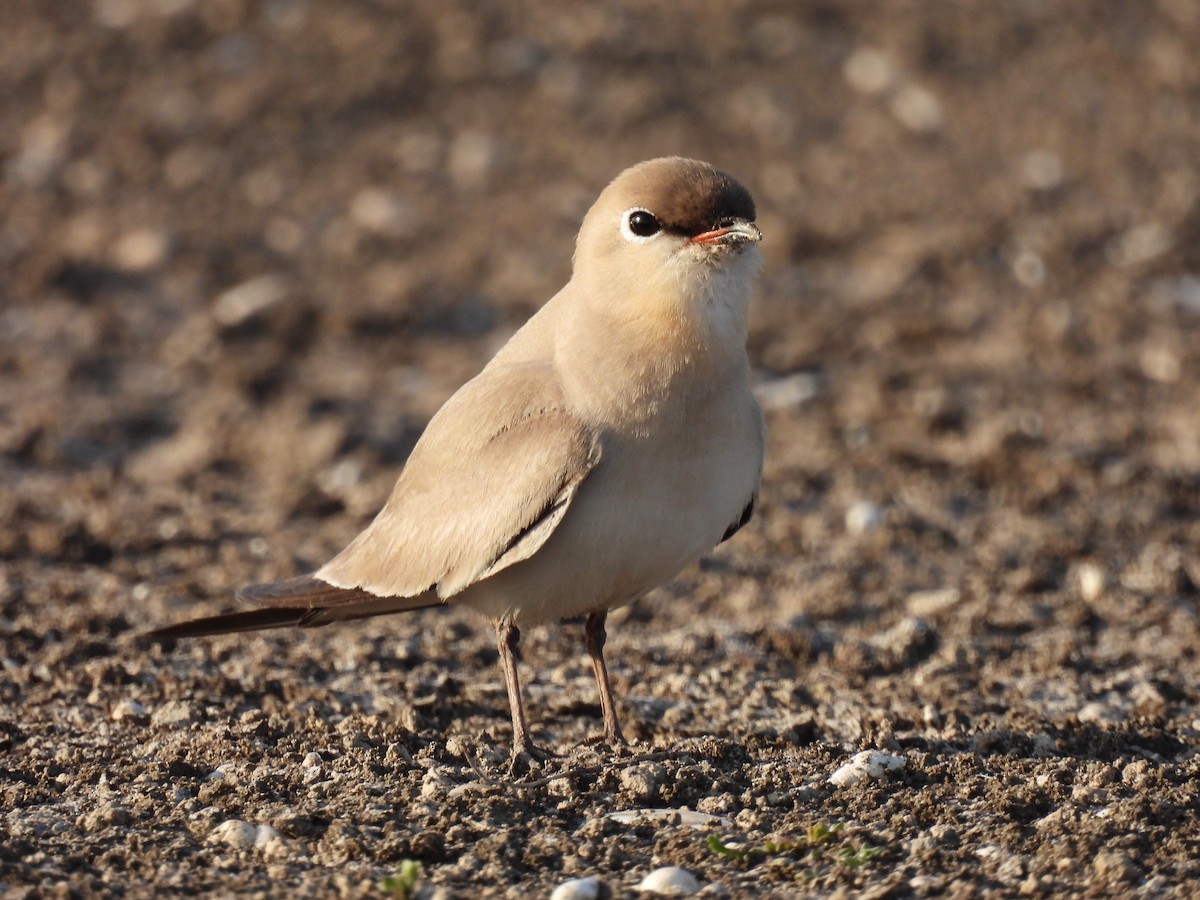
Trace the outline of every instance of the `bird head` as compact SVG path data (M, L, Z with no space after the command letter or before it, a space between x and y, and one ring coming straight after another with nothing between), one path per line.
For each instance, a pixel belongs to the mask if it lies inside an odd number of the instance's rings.
M748 296L749 284L760 263L756 245L762 236L755 222L755 204L749 192L732 177L704 162L675 157L647 161L623 171L606 187L585 218L578 238L575 259L575 276L622 291L626 296L652 294L663 300L694 301L731 292L741 300Z

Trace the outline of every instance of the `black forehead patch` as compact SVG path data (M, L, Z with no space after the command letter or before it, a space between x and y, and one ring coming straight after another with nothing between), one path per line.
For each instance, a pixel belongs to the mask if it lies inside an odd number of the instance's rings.
M719 221L731 217L754 221L756 217L755 203L748 190L730 176L708 164L692 160L670 159L649 163L639 175L643 177L636 193L645 197L645 208L657 217L664 229L689 235L695 235L714 228Z

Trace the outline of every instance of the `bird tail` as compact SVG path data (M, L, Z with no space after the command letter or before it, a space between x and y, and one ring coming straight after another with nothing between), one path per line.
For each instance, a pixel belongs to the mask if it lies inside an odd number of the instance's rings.
M236 594L238 600L261 608L200 618L157 629L144 634L142 638L154 642L163 642L185 638L268 629L287 626L316 627L339 621L363 618L439 605L440 601L432 591L411 597L382 597L358 588L340 588L312 576L302 576L282 581L253 585L239 589Z

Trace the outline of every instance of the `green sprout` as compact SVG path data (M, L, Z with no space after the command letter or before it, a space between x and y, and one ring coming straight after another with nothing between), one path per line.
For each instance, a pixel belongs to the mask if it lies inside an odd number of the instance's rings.
M381 878L378 883L379 890L384 893L403 900L411 900L415 895L422 873L420 862L406 858L400 864L396 872L392 875Z
M824 870L831 862L849 869L857 869L876 857L882 852L880 848L865 844L857 847L838 837L843 827L841 823L816 823L809 827L801 839L768 839L760 845L747 846L727 843L717 834L709 835L706 842L711 852L752 867L768 859L782 857L810 866L814 870Z

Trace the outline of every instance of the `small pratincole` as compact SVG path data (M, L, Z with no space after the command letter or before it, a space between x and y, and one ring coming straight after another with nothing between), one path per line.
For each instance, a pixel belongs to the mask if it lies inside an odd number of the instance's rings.
M742 527L752 514L763 461L763 420L750 388L745 321L753 279L760 265L754 201L742 184L707 163L667 157L635 165L610 183L584 218L577 240L572 277L433 418L407 461L385 506L371 524L340 553L313 574L243 589L236 596L256 608L192 621L150 633L159 640L295 625L307 627L447 604L470 606L493 621L511 710L514 758L535 756L522 701L515 657L521 626L586 614L585 638L599 689L606 740L623 741L603 655L606 613L666 581Z

